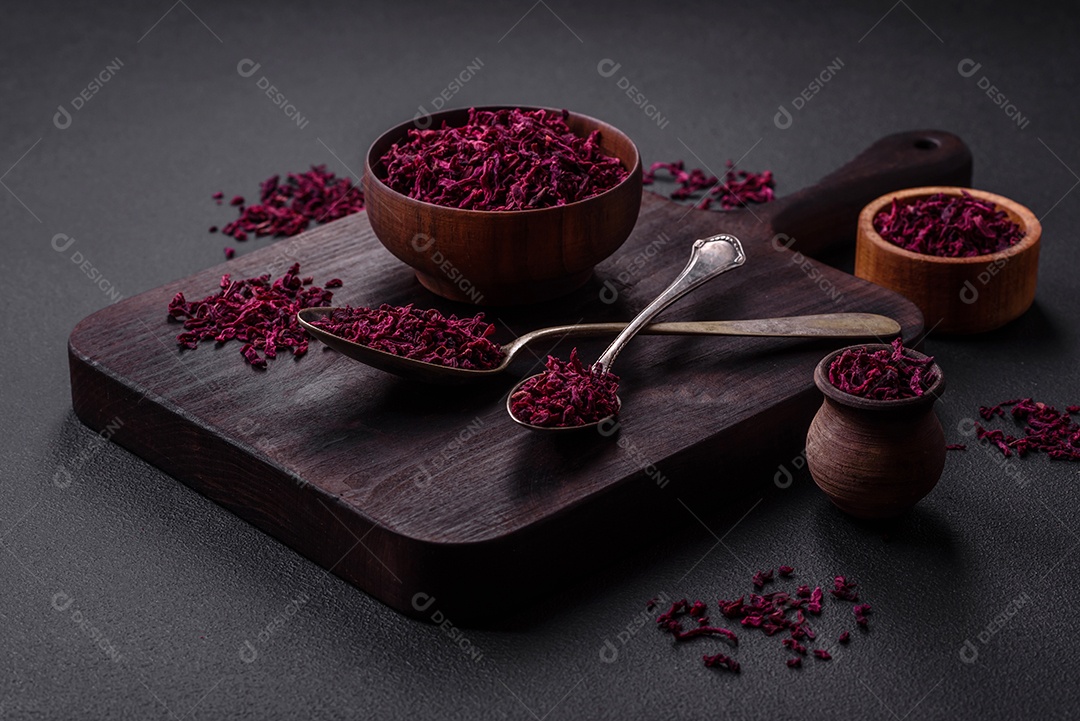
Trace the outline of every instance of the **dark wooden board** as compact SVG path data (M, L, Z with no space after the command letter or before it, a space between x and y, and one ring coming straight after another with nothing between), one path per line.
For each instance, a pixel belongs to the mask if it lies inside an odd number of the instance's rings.
M621 428L613 437L550 438L519 429L505 417L504 396L515 381L536 369L540 359L523 361L503 380L466 388L425 388L363 366L316 344L303 358L279 357L262 373L243 363L236 344L178 352L174 339L179 326L166 321L166 304L178 290L196 298L214 291L223 272L239 277L281 272L295 260L319 282L338 276L346 283L334 296L342 304L414 303L461 313L473 309L441 300L420 287L410 272L379 245L364 214L357 214L108 307L81 321L70 336L69 349L73 404L80 419L93 429L112 428L112 439L397 610L416 615L415 594L434 596L440 610L460 622L482 617L513 594L543 588L596 566L609 553L625 551L669 522L679 498L721 498L753 459L783 460L799 450L820 397L813 384L813 366L834 343L770 339L641 337L624 351L615 370L623 377ZM580 321L627 320L665 286L685 264L693 239L727 231L743 239L749 261L671 307L663 320L728 319L845 311L879 312L897 318L910 340L923 330L920 312L900 296L803 257L852 241L859 209L881 193L917 184L969 185L972 156L959 138L936 130L888 136L818 185L767 205L724 213L693 210L646 192L635 233L582 290L546 306L488 310L504 340L537 326ZM606 340L579 342L587 358L600 352Z

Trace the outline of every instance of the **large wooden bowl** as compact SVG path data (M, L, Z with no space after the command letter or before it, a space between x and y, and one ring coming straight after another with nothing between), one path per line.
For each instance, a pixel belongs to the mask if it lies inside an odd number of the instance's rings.
M474 211L441 206L410 198L388 187L383 181L386 172L380 160L394 143L405 140L414 122L405 122L387 131L372 144L365 159L364 187L368 218L377 237L388 250L415 270L419 283L436 294L457 301L489 305L505 305L531 303L552 299L577 289L589 279L595 265L615 252L628 238L637 220L642 194L642 166L636 146L623 132L599 120L571 112L566 124L582 137L599 128L602 152L619 159L630 173L619 185L596 196L562 206L522 211ZM469 110L453 109L431 115L431 127L465 125Z
M866 206L858 218L855 275L900 293L915 303L923 313L927 330L939 333L969 334L993 330L1018 317L1030 307L1035 297L1041 225L1029 209L1005 197L984 191L955 187L917 187L883 195ZM1025 235L1016 245L998 253L960 258L942 257L917 253L903 249L886 240L874 229L873 219L896 198L901 203L911 203L938 193L958 195L962 192L995 204L1024 230Z

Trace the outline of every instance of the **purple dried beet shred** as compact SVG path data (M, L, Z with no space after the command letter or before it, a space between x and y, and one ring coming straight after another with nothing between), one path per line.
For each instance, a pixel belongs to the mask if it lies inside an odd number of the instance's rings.
M535 426L550 427L569 427L586 425L617 414L619 407L617 393L619 378L613 374L599 370L596 366L585 367L581 362L575 347L567 362L550 355L546 362L546 371L526 380L510 398L510 409L515 418Z
M895 400L922 396L937 379L937 372L932 370L934 358L919 359L907 354L900 339L892 341L892 350L869 351L861 347L845 350L835 357L829 367L828 376L830 383L840 390L856 396L878 400Z
M745 171L734 171L732 161L727 161L725 177L722 183L715 177L700 169L685 170L683 161L679 160L668 163L655 161L643 175L643 185L652 185L656 180L656 173L661 170L667 171L679 186L668 195L673 199L680 200L691 198L699 191L708 189L705 195L697 203L698 209L708 209L715 198L724 210L746 206L752 203L766 203L775 199L773 175L771 171L756 173Z
M242 280L232 280L230 274L223 274L220 283L220 291L201 300L188 302L183 293L177 293L168 305L169 318L183 322L184 331L176 336L177 343L184 348L195 349L200 341L211 340L222 343L235 339L244 343L240 351L247 362L256 368L265 369L268 358L275 358L279 349L288 348L297 357L304 354L308 347L308 336L296 319L296 313L305 308L330 306L333 293L312 284L312 278L300 278L298 262L281 277L271 282L269 274ZM334 281L325 284L329 288Z
M744 628L758 628L769 637L784 630L789 635L780 642L782 647L799 655L784 661L789 668L801 668L802 657L810 653L820 660L832 660L832 654L825 648L808 649L802 641L813 642L817 636L803 612L803 606L816 606L819 615L823 594L820 586L811 590L808 585L800 585L794 594L779 591L761 595L751 594L732 600L719 599L718 606L724 618L739 621ZM669 609L656 618L658 629L672 634L677 642L700 636L724 636L737 646L738 640L734 633L721 627L710 626L705 602L683 599L673 603ZM844 576L835 576L833 580L834 589L832 593L839 601L858 601L857 582ZM721 666L733 670L739 670L738 663L724 654L702 657L706 666ZM854 604L852 608L857 624L865 628L868 623L867 615L871 610L870 604ZM680 617L689 617L697 620L699 627L684 631ZM755 572L751 581L757 589L763 585L763 576L771 570ZM839 635L838 642L843 645L850 643L850 632L846 630ZM781 565L782 577L787 578L794 574L795 568ZM732 669L729 662L736 666Z
M594 130L585 138L576 135L567 124L568 112L555 113L545 110L504 109L489 111L472 108L465 126L420 130L410 128L406 142L394 144L380 159L388 187L415 199L452 208L486 211L511 211L559 206L593 197L618 185L629 174L618 159L607 155L599 148L600 130Z
M260 183L260 203L246 206L244 196L234 196L229 205L239 207L239 217L222 228L221 232L240 241L246 240L249 234L257 236L293 236L307 229L311 223L328 222L364 210L363 191L348 178L338 178L323 165L318 165L303 173L289 173L282 184L280 175L275 175ZM217 192L212 197L220 204L224 194ZM210 232L217 232L215 226Z
M874 219L874 228L886 241L912 252L943 257L970 257L1000 252L1018 243L1024 235L1023 229L993 203L975 198L965 191L959 196L939 193L908 203L902 203L895 197L890 206L877 214Z
M998 447L1006 458L1015 455L1022 458L1031 453L1043 452L1052 460L1080 461L1080 427L1071 416L1080 413L1080 405L1068 405L1063 412L1050 405L1036 401L1032 398L1017 398L989 407L980 407L979 413L983 420L989 421L997 417L1006 417L1005 409L1010 407L1013 420L1018 424L1022 424L1023 435L1016 436L999 429L988 429L978 422L974 424L976 439Z
M368 347L400 356L438 365L474 370L493 369L501 363L505 355L501 347L489 338L495 331L495 326L484 322L484 314L459 319L456 315L444 316L435 309L419 310L410 305L401 307L384 304L378 308L354 307L347 306L316 320L311 324L332 334Z

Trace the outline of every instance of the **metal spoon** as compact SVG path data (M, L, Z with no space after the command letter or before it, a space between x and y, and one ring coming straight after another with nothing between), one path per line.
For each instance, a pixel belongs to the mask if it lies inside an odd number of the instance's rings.
M685 295L718 275L743 265L745 257L740 241L732 235L721 234L694 241L689 261L679 276L630 322L601 355L593 367L602 373L609 372L614 361L625 345L658 314ZM531 379L527 378L514 387L508 395L506 403L507 412L514 421L530 430L549 431L583 430L595 427L615 415L582 425L565 427L536 426L514 416L511 402L516 392ZM621 400L616 397L617 408L621 408Z
M298 312L298 322L313 336L335 350L359 362L405 378L440 384L459 384L482 380L503 373L526 346L541 340L618 334L628 326L624 323L601 323L555 326L532 331L503 346L504 359L496 368L481 370L455 368L399 356L347 340L311 323L334 312L335 308L309 308ZM645 335L696 335L828 338L891 338L900 332L900 324L887 316L865 313L836 313L828 314L746 320L671 322L648 325L638 332Z

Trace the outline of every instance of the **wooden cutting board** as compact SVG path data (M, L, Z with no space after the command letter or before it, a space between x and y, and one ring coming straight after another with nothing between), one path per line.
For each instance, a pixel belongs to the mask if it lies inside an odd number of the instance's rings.
M166 304L180 290L192 299L215 292L224 271L238 278L283 271L296 260L318 284L336 276L345 281L334 302L365 305L414 303L448 312L474 312L431 295L379 244L362 212L105 308L78 323L69 340L73 408L85 424L115 441L336 574L404 613L430 617L431 597L446 616L462 624L595 567L613 553L622 554L670 522L692 522L680 501L704 512L746 480L739 473L763 457L772 467L799 452L820 397L811 380L815 363L838 342L742 338L641 337L619 359L624 409L618 434L550 438L519 429L505 416L504 396L516 380L536 370L548 348L519 363L505 379L463 389L423 387L363 366L313 343L306 357L279 357L262 373L243 363L237 343L180 352L174 340L179 326L167 321ZM879 194L915 185L970 185L971 154L959 138L942 131L890 135L813 187L763 206L723 213L693 210L646 192L636 230L618 253L597 268L594 280L573 295L539 308L488 309L504 340L534 327L583 321L628 320L674 278L686 262L692 240L722 232L735 233L745 245L748 263L683 299L663 315L664 320L733 319L847 311L878 312L900 320L907 340L919 336L923 321L916 307L899 296L806 258L853 241L858 211ZM586 358L597 355L608 339L578 342Z

